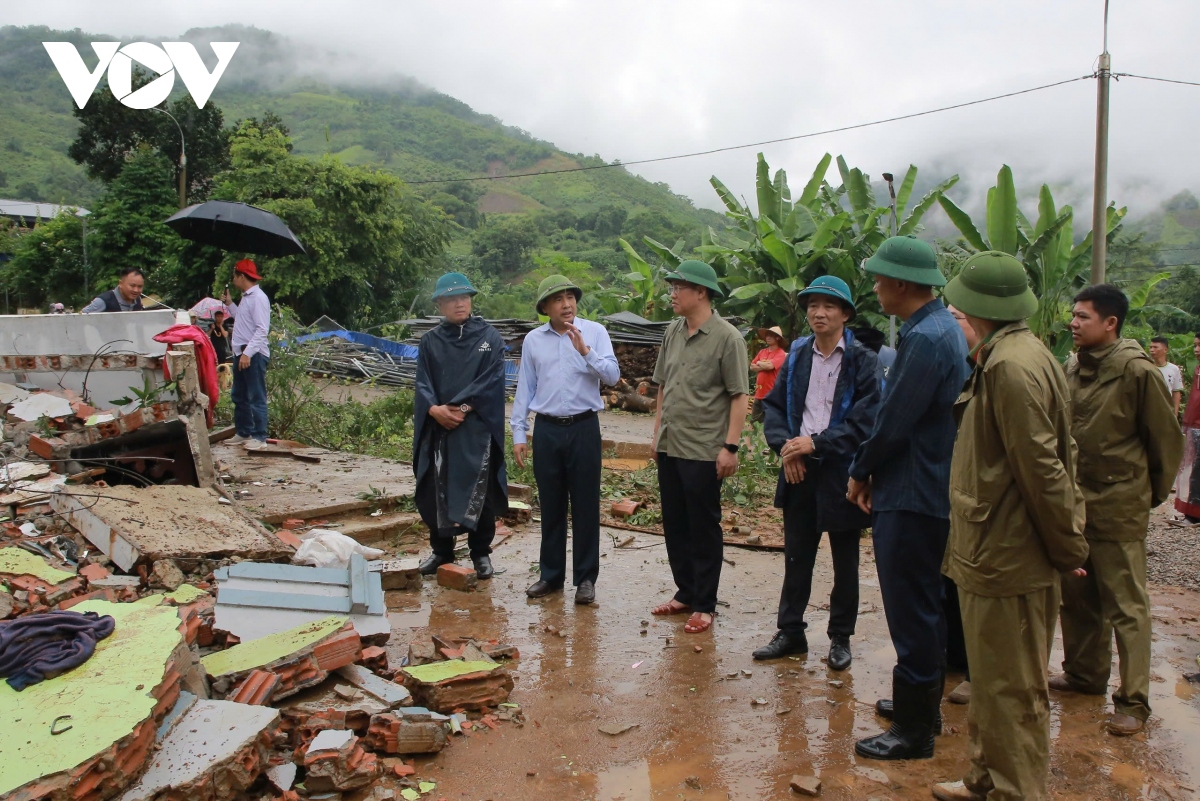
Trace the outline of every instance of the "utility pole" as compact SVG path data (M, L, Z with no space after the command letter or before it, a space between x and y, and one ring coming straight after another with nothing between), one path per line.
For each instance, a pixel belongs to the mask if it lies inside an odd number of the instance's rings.
M1099 57L1099 67L1097 73L1097 114L1093 210L1091 284L1105 283L1106 278L1107 239L1107 185L1109 114L1109 92L1111 73L1111 58L1107 48L1108 14L1108 0L1105 0L1104 15L1103 50Z
M178 188L179 202L179 208L184 209L187 205L187 193L186 164L185 141L182 129L177 120L168 112L164 109L151 106L151 110L157 111L165 114L172 119L176 126L180 136L181 143L181 147L179 163L179 184Z
M895 177L890 173L883 173L882 176L888 185L891 212L890 217L891 236L896 236L897 232L898 222L896 202L896 196L893 183ZM890 315L889 326L889 333L888 346L894 348L896 345L896 315Z

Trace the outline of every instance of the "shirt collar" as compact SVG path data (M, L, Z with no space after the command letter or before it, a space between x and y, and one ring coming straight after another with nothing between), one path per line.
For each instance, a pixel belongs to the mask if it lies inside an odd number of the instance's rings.
M258 284L254 284L243 293L243 297L258 292L262 291Z
M699 327L698 332L711 333L713 329L719 322L721 318L718 313L714 310L709 319Z
M940 299L934 298L915 312L902 326L898 334L902 337L925 318L939 309L945 309Z
M817 341L815 335L812 340L812 349L816 355L826 359L831 358L834 353L841 351L844 353L845 349L845 343L844 338L840 338L834 349L829 356L824 356L817 347Z

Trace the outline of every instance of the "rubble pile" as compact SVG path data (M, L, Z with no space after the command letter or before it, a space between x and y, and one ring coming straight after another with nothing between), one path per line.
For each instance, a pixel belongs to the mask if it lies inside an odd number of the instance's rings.
M339 798L341 793L370 793L374 799L429 798L437 783L422 780L412 757L439 753L456 737L491 732L504 723L523 725L520 709L507 701L514 681L499 660L518 658L515 649L495 642L431 640L409 645L423 656L391 667L384 646L392 634L383 592L418 591L423 585L414 559L392 558L329 530L325 534L355 548L342 559L301 566L298 551L320 529L273 531L230 496L214 470L202 414L206 400L194 392L195 359L186 349L157 356L101 356L112 369L157 371L166 360L178 382L175 395L100 411L71 389L44 390L20 380L0 386L0 630L18 620L29 630L85 619L102 622L105 636L88 643L90 651L57 671L7 664L0 701L0 800L149 801ZM69 372L92 360L80 357L62 367ZM293 504L284 520L302 512Z

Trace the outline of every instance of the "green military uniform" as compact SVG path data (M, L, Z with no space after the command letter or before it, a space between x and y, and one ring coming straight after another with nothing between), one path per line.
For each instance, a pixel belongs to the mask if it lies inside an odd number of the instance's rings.
M1049 757L1049 707L1047 666L1057 608L1059 573L1079 568L1086 558L1083 498L1075 483L1076 451L1071 435L1069 390L1058 362L1022 320L1037 307L1020 262L1005 254L985 253L973 257L946 289L946 299L969 316L1002 321L1021 318L996 329L980 348L977 367L956 404L959 429L953 455L950 484L951 516L944 572L957 583L972 685L969 719L971 766L964 780L965 798L1045 800Z
M1136 341L1121 338L1112 344L1080 352L1067 362L1066 373L1072 396L1073 434L1080 451L1078 478L1086 504L1086 535L1090 548L1086 577L1066 577L1063 582L1061 615L1065 654L1063 666L1067 680L1082 692L1106 693L1112 661L1111 641L1115 630L1119 655L1120 687L1113 697L1115 711L1145 721L1150 713L1148 696L1151 649L1150 603L1146 585L1146 535L1150 509L1166 500L1182 457L1183 439L1166 387L1156 366Z

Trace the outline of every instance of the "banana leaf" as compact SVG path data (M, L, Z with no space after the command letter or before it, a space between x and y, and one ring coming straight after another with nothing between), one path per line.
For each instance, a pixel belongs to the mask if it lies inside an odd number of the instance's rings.
M896 195L896 206L897 220L902 219L913 190L918 172L916 165L910 165Z
M991 250L979 232L968 214L957 206L951 199L944 195L940 195L937 200L941 207L969 245L977 251Z
M989 189L987 204L987 227L988 239L993 249L1014 255L1018 253L1017 216L1016 194L1011 170L1008 165L1003 165L998 174L996 186Z
M709 181L721 199L730 211L743 215L749 215L748 210L737 198L716 176L712 176Z
M798 204L807 207L811 209L814 202L818 197L818 192L822 185L832 159L831 154L827 153L821 159L801 194Z
M904 220L900 226L897 233L902 236L915 233L922 217L933 205L939 197L959 180L959 176L955 174L927 192Z

